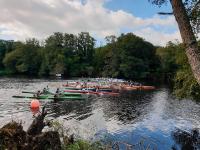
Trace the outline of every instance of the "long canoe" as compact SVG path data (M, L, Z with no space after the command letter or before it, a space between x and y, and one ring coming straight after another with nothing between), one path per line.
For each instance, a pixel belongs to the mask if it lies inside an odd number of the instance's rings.
M76 92L78 92L84 94L90 94L103 95L110 95L115 96L119 95L119 93L111 92L106 92L102 91L96 92L92 91L78 90L63 90L66 92L73 92L71 93Z
M96 94L98 93L93 91L87 90L64 90L64 92L75 93L89 94Z
M37 97L31 96L22 96L18 95L20 96L12 96L15 98L30 98L43 99L47 99L62 100L71 100L69 99L74 100L81 100L86 99L84 97L76 96L68 96L56 97L45 95L47 96L41 96Z
M73 93L67 92L63 92L60 94L67 96L81 96L81 93ZM22 91L22 93L36 94L36 92L26 91ZM56 95L54 93L49 92L46 94L52 95Z
M81 90L90 91L94 91L95 93L96 89L97 88L84 88L70 87L65 87L66 90ZM112 89L110 88L101 88L100 86L99 91L106 92L112 92Z
M15 95L11 97L18 98L31 98L44 99L48 99L49 95L43 95L38 97L30 96L25 96L19 95Z
M153 90L156 88L153 86L123 86L122 89L125 90Z
M97 89L95 88L85 88L71 87L65 87L66 90L86 90L95 91Z

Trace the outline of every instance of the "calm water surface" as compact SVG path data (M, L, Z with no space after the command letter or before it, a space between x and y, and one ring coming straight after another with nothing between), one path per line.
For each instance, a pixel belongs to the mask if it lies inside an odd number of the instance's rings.
M194 128L200 128L200 103L190 100L178 100L173 97L167 88L160 88L155 91L137 92L131 92L121 93L120 97L99 96L101 97L93 96L88 96L86 100L80 101L64 101L55 103L50 100L40 100L42 105L46 105L49 113L47 117L49 119L56 119L72 132L81 137L87 139L94 139L105 138L112 141L120 141L129 144L136 144L140 141L151 143L151 147L155 147L158 149L167 150L173 147L180 149L180 145L176 142L177 140L174 134L179 133L179 130L183 130L189 132ZM30 79L0 78L0 127L11 120L22 121L25 131L33 119L33 115L29 107L31 99L20 99L12 98L13 95L22 95L21 91L25 90L30 91L42 90L47 84L52 91L55 91L57 87L61 88L63 83L66 83L66 80L52 80ZM122 149L124 148L122 143Z

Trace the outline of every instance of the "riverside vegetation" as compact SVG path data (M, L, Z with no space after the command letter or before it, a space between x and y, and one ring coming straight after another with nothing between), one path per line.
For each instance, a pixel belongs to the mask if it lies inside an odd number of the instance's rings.
M45 41L40 42L36 39L29 39L24 42L16 41L10 41L0 40L0 75L14 75L49 76L58 73L66 77L99 77L97 76L122 78L132 80L157 80L164 81L172 85L176 96L181 98L186 97L194 98L196 99L200 97L200 93L199 91L200 87L197 83L194 78L188 62L183 44L170 42L164 47L158 47L131 33L122 34L118 37L112 35L105 38L106 42L105 46L95 47L95 39L88 33L82 32L77 35L57 32L50 36Z

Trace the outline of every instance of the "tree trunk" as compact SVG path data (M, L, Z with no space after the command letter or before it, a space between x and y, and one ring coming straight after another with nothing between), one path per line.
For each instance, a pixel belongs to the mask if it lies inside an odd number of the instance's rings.
M184 44L185 44L186 48L186 54L188 58L189 63L192 69L194 76L199 84L200 86L200 52L198 48L197 40L196 39L190 23L189 18L187 14L186 10L183 3L182 4L182 0L170 0L171 6L172 4L173 13L175 17L178 24L181 36Z

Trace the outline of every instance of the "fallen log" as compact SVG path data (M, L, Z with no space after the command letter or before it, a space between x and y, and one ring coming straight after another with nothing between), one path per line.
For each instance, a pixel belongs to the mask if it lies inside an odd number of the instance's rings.
M33 136L37 135L41 133L46 124L44 121L45 116L47 115L47 111L45 111L45 107L43 107L42 110L41 114L40 114L35 118L30 126L27 131L27 134L31 136Z

